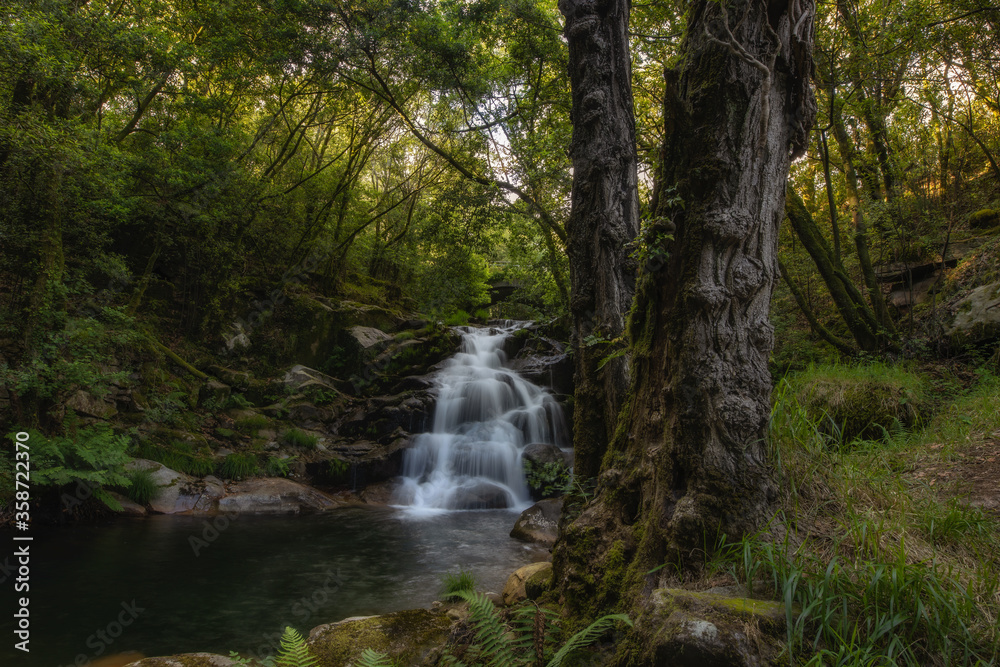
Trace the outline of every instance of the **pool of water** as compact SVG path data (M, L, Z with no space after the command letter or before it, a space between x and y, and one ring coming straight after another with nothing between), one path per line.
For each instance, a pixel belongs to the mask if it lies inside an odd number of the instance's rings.
M418 517L391 509L353 508L320 515L288 517L238 517L230 521L193 517L161 516L96 525L35 530L31 549L31 652L27 655L13 648L11 617L13 602L3 611L5 641L0 646L0 666L58 667L134 650L148 656L200 651L228 654L231 649L254 655L269 654L286 624L305 634L317 625L349 617L426 606L437 598L443 574L463 568L475 571L481 590L499 591L511 570L540 557L538 550L507 537L518 515L509 511L447 512Z

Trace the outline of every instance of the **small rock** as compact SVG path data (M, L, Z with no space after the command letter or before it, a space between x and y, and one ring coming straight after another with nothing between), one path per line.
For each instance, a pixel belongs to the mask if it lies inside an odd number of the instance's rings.
M541 544L550 547L555 543L558 533L558 526L563 504L562 498L553 498L540 501L522 512L510 533L510 537L526 542Z
M147 512L146 508L131 500L125 496L113 491L108 492L114 499L118 501L122 508L121 512L118 513L125 516L145 516Z
M549 463L557 463L565 465L565 456L561 448L553 444L541 443L535 443L525 446L522 452L522 458L537 465L543 465Z
M533 563L520 568L510 575L504 586L502 594L503 603L509 606L527 599L527 593L525 588L525 584L527 580L537 573L545 571L551 571L552 565L549 561L548 562Z

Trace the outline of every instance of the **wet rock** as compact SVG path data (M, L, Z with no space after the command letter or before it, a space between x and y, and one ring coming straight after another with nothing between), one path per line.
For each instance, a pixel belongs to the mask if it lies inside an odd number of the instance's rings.
M111 490L108 494L120 504L122 508L119 514L126 516L144 516L148 513L145 507L136 503L125 496Z
M525 586L526 581L535 575L541 572L547 572L551 573L552 565L549 561L548 562L533 563L520 568L510 575L504 586L502 594L503 602L508 606L516 604L528 598Z
M561 448L553 444L541 443L534 443L526 446L522 452L522 458L536 465L542 465L552 463L566 465L566 458L564 453Z
M487 482L478 482L467 486L459 487L453 496L450 504L452 509L502 509L509 506L509 497L507 492L498 485Z
M203 407L207 405L213 406L217 409L224 408L231 394L231 388L227 385L214 379L209 379L200 387L198 395L198 406Z
M778 665L784 649L785 625L785 607L779 602L729 597L707 592L697 592L675 589L660 589L653 592L634 630L644 648L642 655L634 661L636 665L650 666L668 664L680 667L713 667Z
M324 511L343 506L340 502L315 489L284 478L258 478L230 485L227 495L218 501L218 510L228 512L259 514L293 514Z
M453 622L443 613L422 609L395 612L379 616L349 618L338 622L317 626L310 631L307 643L318 661L318 667L339 667L354 663L365 648L385 653L394 664L405 665L431 664L446 642Z
M522 512L510 533L510 537L526 542L541 544L550 547L555 543L558 533L558 528L563 502L562 498L553 498L540 501Z
M395 494L399 485L397 481L391 480L367 485L359 495L360 499L367 504L378 505L386 505L393 504Z
M224 497L226 493L225 484L215 476L209 475L204 478L201 482L203 486L201 495L196 502L193 511L197 513L212 513L218 509L218 501Z
M117 409L113 404L95 396L82 389L77 391L65 401L65 408L71 409L79 415L89 417L100 419L109 419L118 413Z
M517 358L511 363L511 367L527 380L540 386L546 387L558 394L573 394L573 375L574 371L571 358L567 354L563 353L549 356L542 356L530 355Z
M207 653L190 653L166 657L154 657L144 658L130 663L125 667L233 667L239 664L229 657Z

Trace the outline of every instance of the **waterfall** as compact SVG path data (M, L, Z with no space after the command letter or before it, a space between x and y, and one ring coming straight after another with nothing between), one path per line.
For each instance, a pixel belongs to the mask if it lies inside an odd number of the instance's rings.
M396 493L395 502L417 511L502 508L523 509L532 502L524 474L521 454L526 445L538 442L565 446L565 427L560 406L548 391L527 381L505 366L506 358L502 348L505 338L525 324L515 322L492 328L463 328L462 350L448 361L435 378L438 394L432 431L417 436L412 447L404 453L403 482Z

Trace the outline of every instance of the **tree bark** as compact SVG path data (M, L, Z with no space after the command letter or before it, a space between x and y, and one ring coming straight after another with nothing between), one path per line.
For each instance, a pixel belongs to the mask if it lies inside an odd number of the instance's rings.
M572 207L567 226L567 251L570 262L572 339L575 368L574 420L575 474L581 479L595 476L615 427L617 416L628 390L628 364L625 356L600 364L615 348L606 343L622 337L626 312L632 301L636 266L630 258L630 245L638 232L637 160L628 35L630 0L560 0L559 7L566 19L565 34L569 44L569 70L572 89L573 134L571 152L573 167Z
M562 534L554 553L555 580L572 614L594 614L594 608L639 608L648 593L677 570L695 569L723 534L732 540L757 529L767 519L775 488L765 450L772 384L767 364L774 331L768 320L770 296L778 275L777 254L778 227L784 215L786 181L791 158L803 152L816 108L810 87L814 5L812 0L762 3L755 0L692 0L687 7L688 24L678 69L667 71L664 138L657 200L650 226L644 230L635 301L628 324L633 366L630 391L600 473L595 494L574 520L564 516ZM636 641L618 659L629 664L650 664L643 641Z

